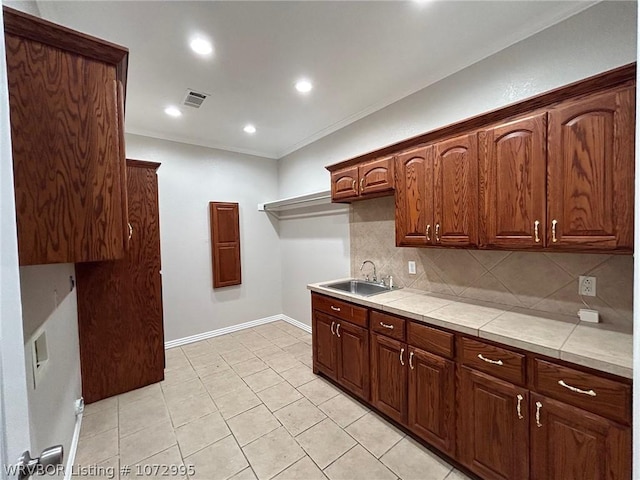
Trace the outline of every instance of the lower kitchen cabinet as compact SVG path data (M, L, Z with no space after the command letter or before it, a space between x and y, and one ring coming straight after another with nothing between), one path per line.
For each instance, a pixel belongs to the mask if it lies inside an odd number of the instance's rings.
M371 365L372 387L371 395L373 405L383 413L397 422L405 424L407 417L407 394L408 374L406 362L408 355L406 351L406 344L378 334L371 333Z
M410 346L409 361L408 406L408 427L415 433L444 452L451 455L455 454L455 366L454 362Z
M369 345L368 330L336 317L314 310L313 315L313 361L314 373L321 372L336 381L352 393L365 400L369 400Z
M629 429L597 415L540 395L532 394L530 410L530 416L533 420L531 428L531 480L561 479L566 480L614 480L631 478L631 433Z
M528 390L463 366L460 371L458 439L459 437L459 461L486 480L501 479L524 480L529 478L529 445Z

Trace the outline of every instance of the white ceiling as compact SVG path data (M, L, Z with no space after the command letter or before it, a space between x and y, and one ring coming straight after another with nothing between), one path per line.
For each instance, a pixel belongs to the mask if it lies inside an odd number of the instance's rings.
M346 125L584 9L594 1L530 1L346 2L303 1L275 2L108 1L38 1L42 17L130 48L126 117L127 132L275 158L279 158ZM212 94L200 109L182 106L183 117L173 119L162 112L167 105L181 103L187 87ZM211 37L216 52L209 60L196 56L188 46L191 36L197 33ZM304 97L292 87L301 75L311 79L315 89ZM254 123L258 132L250 136L242 131L245 124Z

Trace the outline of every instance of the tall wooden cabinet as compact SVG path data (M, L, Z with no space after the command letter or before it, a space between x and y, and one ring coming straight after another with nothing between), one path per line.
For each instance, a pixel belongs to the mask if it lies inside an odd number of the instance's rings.
M21 265L97 261L123 258L127 245L127 214L124 136L124 87L126 80L128 53L126 49L8 8L3 6L17 221L19 260Z
M164 376L164 345L160 251L157 163L127 160L127 187L129 203L130 233L129 248L124 259L115 261L84 263L76 265L80 346L83 398L89 403L163 380Z

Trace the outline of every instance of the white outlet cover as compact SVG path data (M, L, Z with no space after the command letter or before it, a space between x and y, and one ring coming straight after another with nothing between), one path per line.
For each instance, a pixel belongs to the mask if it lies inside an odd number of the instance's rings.
M588 296L596 296L596 277L588 276L579 276L578 287L578 291L579 295Z
M414 261L409 261L408 264L408 273L411 274L415 275L416 273L416 262Z

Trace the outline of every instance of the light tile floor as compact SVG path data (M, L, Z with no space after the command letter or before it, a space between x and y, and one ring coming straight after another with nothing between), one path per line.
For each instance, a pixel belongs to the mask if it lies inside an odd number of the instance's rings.
M86 406L75 465L112 467L116 479L141 478L135 473L148 471L144 478L154 478L149 469L154 465L193 466L195 473L188 477L193 480L252 479L302 480L325 479L338 480L377 479L464 480L468 478L418 444L387 422L312 372L311 335L285 322L278 321L166 351L167 366L163 382ZM167 470L158 472L157 478L187 478Z

